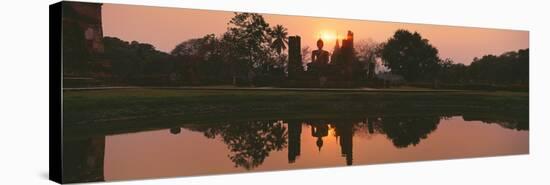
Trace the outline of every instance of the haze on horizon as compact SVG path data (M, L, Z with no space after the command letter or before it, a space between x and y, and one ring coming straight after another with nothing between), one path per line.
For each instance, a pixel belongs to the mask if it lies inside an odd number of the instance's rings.
M312 49L316 49L315 43L319 37L323 37L325 42L325 50L332 52L336 37L343 37L350 29L354 34L356 43L362 40L371 39L376 42L384 42L392 36L397 29L405 29L412 32L417 31L434 46L438 49L440 58L450 58L458 63L470 64L474 58L489 54L499 55L505 52L529 48L529 31L524 31L463 27L431 25L342 19L262 14L271 27L280 24L288 29L289 36L298 35L302 38L302 47L308 46ZM127 41L136 41L151 44L161 51L169 52L178 44L189 39L202 37L207 34L213 33L219 36L227 30L229 20L233 17L234 13L226 11L196 10L192 9L113 4L104 3L102 11L103 31L105 36L117 37Z

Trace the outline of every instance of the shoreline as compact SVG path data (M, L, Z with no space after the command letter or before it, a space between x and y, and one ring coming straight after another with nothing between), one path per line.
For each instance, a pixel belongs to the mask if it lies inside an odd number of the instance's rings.
M82 132L95 130L101 132L107 132L120 129L161 127L171 125L176 125L183 122L213 122L237 120L270 119L299 119L321 117L337 117L346 118L374 116L425 115L430 114L446 116L467 114L479 116L486 115L492 119L528 120L529 100L528 93L506 92L459 91L445 92L410 91L406 93L396 92L362 91L315 91L311 92L299 91L274 91L262 89L263 91L234 89L225 91L198 89L187 90L157 89L148 89L140 88L139 90L129 89L105 89L97 91L88 90L76 91L68 91L64 93L64 128L73 128Z
M216 87L207 87L209 86L201 87L191 87L187 86L171 87L147 86L109 86L107 87L91 87L69 88L63 88L63 91L82 91L105 90L130 89L155 89L178 90L202 90L225 91L288 91L311 92L485 92L487 91L475 90L464 90L444 89L410 88L390 88L386 89L366 88L293 88L271 87L226 87L222 86Z

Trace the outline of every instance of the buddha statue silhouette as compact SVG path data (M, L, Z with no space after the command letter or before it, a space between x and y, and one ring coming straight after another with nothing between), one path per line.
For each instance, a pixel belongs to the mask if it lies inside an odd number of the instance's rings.
M330 55L328 51L323 50L323 48L324 44L322 39L317 40L317 45L318 49L313 51L311 55L312 59L312 63L315 67L317 70L317 72L319 80L319 86L322 87L324 86L326 81L327 81L326 72L328 66L329 58Z

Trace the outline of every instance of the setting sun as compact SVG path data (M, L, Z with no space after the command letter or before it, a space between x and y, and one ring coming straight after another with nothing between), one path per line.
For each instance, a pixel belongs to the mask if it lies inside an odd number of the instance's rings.
M334 31L323 30L321 31L317 34L317 37L321 38L322 40L326 42L329 41L333 41L337 39L337 38L340 39L338 34Z

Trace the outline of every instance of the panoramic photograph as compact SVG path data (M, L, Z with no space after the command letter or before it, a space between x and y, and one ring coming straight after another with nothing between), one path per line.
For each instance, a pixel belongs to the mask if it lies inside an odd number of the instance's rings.
M125 180L317 168L529 154L529 31L511 30L299 16L100 3L62 2L61 61L49 61L62 64L62 178L63 183Z

